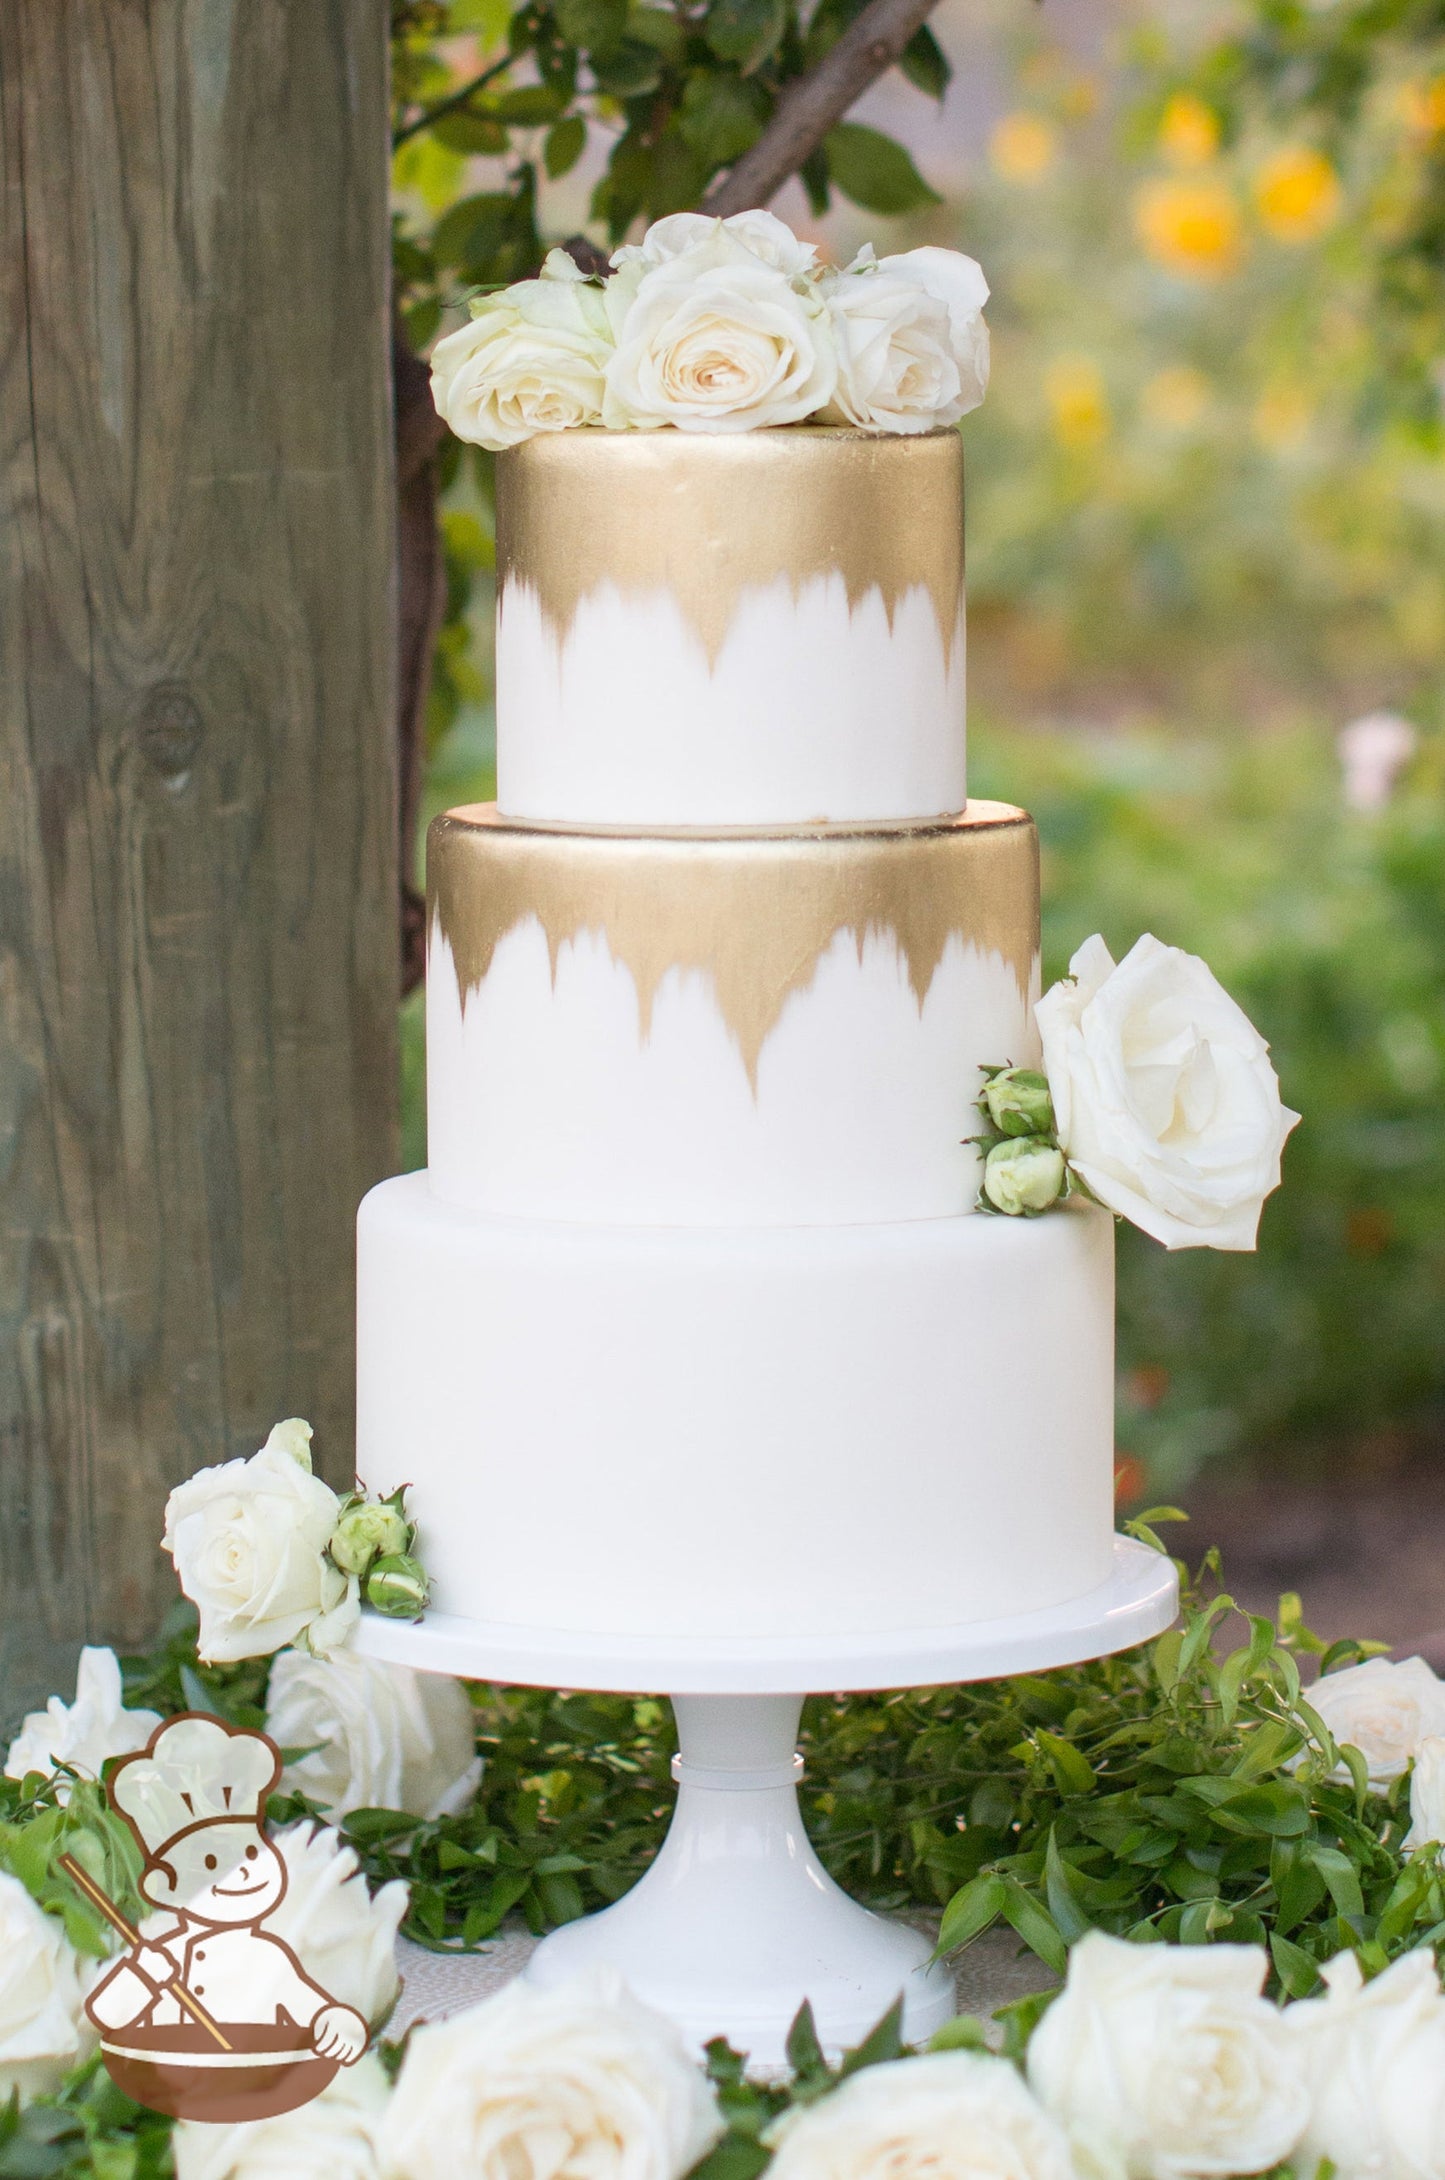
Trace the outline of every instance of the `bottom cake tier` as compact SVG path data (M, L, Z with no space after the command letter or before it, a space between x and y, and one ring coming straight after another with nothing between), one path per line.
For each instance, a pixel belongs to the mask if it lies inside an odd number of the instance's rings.
M362 1203L358 1235L358 1474L372 1490L406 1485L440 1612L579 1633L697 1637L864 1633L947 1626L1061 1605L1106 1581L1113 1561L1113 1220L1083 1203L1028 1222L979 1215L878 1226L748 1229L617 1228L491 1219L434 1198L423 1173L383 1182Z

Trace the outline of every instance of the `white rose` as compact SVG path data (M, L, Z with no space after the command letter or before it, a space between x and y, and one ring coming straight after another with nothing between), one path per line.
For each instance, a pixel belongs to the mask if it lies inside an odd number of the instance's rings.
M302 1793L327 1808L335 1822L360 1806L393 1809L429 1819L462 1812L472 1802L482 1771L475 1747L475 1715L462 1683L443 1675L421 1674L342 1650L326 1661L289 1649L274 1659L269 1681L265 1729L278 1746L310 1751L283 1772L282 1790Z
M320 2095L295 2110L270 2118L230 2124L180 2121L171 2137L177 2180L377 2180L379 2129L388 2096L387 2077L379 2059L370 2053L351 2066L342 2068Z
M1069 2149L1062 2131L1044 2112L1009 2062L976 2052L953 2051L877 2065L860 2070L824 2099L789 2114L776 2130L777 2149L768 2180L1073 2180Z
M1279 1184L1281 1148L1299 1117L1282 1106L1266 1043L1200 959L1145 935L1116 967L1101 937L1091 937L1070 962L1072 980L1054 985L1035 1010L1060 1141L1072 1166L1102 1203L1172 1249L1203 1246L1236 1251L1254 1248L1263 1200Z
M822 414L822 420L897 433L916 433L955 422L964 410L959 372L951 352L948 310L916 284L877 271L849 271L826 278L821 286L830 311L838 363L838 378L832 400Z
M1328 1996L1292 2004L1284 2015L1301 2052L1312 2099L1310 2120L1295 2162L1300 2173L1313 2173L1322 2158L1332 2161L1340 2180L1445 2180L1445 2008L1431 1951L1408 1952L1367 1985L1353 1953L1342 1954L1323 1969Z
M1091 1931L1071 1951L1066 1986L1035 2030L1028 2052L1028 2079L1044 2104L1075 2140L1077 2155L1106 2165L1117 2159L1132 2180L1171 2180L1262 2172L1289 2155L1308 2119L1308 2100L1298 2051L1277 2009L1260 1995L1269 1965L1262 1947L1139 1945Z
M93 2049L94 2035L83 2012L84 1980L80 1959L68 1942L61 1921L43 1912L17 1877L0 1872L0 2102L18 2090L22 2102L57 2089L64 2075Z
M800 421L827 405L836 382L836 360L826 307L813 287L797 288L786 274L720 237L711 237L647 271L637 264L622 268L607 286L608 308L616 328L617 347L607 367L602 419L610 429L673 427L694 432L733 432Z
M340 1512L336 1494L310 1471L310 1425L294 1418L274 1428L260 1453L201 1470L171 1492L167 1505L163 1546L171 1555L184 1593L200 1612L199 1654L210 1663L270 1654L303 1636L320 1651L345 1640L358 1615L358 1584L340 1573L324 1552Z
M1380 1656L1324 1676L1306 1690L1307 1699L1337 1742L1353 1745L1364 1755L1372 1783L1383 1788L1402 1775L1426 1737L1445 1735L1445 1685L1422 1658L1415 1656L1396 1662ZM1341 1766L1337 1776L1348 1778L1348 1771Z
M277 1831L273 1840L287 1868L287 1890L267 1921L267 1930L290 1945L307 1970L338 2003L353 2007L374 2029L388 2014L400 1988L395 1959L396 1935L408 1904L408 1886L395 1879L371 1893L355 1852L333 1827L304 1821Z
M386 2120L383 2164L399 2180L507 2180L679 2180L717 2140L722 2128L711 2089L672 2023L634 1999L614 1976L601 1975L547 1991L516 1982L472 2009L413 2031Z
M989 296L988 284L977 261L963 253L936 246L924 246L908 252L891 255L879 260L879 273L913 282L948 310L952 355L960 376L962 415L981 405L986 393L990 374L990 340L982 313Z
M46 1710L26 1715L5 1759L5 1775L20 1780L34 1771L49 1776L62 1761L87 1778L99 1780L106 1759L139 1751L162 1721L159 1713L144 1709L125 1709L119 1660L109 1648L86 1646L80 1654L74 1703L67 1707L60 1697L50 1697ZM69 1785L62 1780L57 1787L57 1800L68 1801Z
M1445 1735L1431 1734L1422 1739L1416 1750L1410 1792L1411 1825L1404 1842L1406 1850L1445 1844Z
M747 210L722 220L701 213L683 212L666 217L650 226L639 244L621 246L611 257L614 268L637 266L650 270L706 243L714 245L719 261L751 255L785 274L791 281L810 277L816 265L816 248L801 241L783 221L764 210Z
M432 354L432 390L436 409L456 436L497 452L539 435L596 423L600 420L605 370L614 345L602 289L584 279L563 251L550 252L541 277L476 300L471 323L437 342Z

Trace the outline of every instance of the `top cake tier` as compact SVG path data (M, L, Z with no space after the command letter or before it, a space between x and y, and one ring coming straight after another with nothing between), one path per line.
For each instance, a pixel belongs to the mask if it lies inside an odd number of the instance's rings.
M498 459L497 779L499 808L510 818L592 827L739 827L926 818L958 812L966 802L962 448L955 430L887 437L816 425L731 434L582 430L535 438Z

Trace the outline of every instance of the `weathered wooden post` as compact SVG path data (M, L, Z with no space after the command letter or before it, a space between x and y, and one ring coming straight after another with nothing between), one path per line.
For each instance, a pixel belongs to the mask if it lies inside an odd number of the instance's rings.
M387 224L387 10L376 0L6 0L0 11L0 135L5 189L0 331L0 1714L63 1684L79 1639L143 1639L174 1585L157 1548L164 1494L188 1469L254 1448L280 1414L310 1415L326 1472L347 1477L352 1455L352 1221L358 1195L393 1164L397 971Z

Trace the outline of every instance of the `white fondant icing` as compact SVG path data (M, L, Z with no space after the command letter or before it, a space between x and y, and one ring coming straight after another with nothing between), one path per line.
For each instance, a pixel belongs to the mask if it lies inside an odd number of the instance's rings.
M1060 1605L1106 1581L1111 1566L1113 1221L1083 1204L1029 1222L979 1217L866 1227L651 1231L493 1220L440 1201L419 1173L381 1184L361 1206L358 1287L358 1471L373 1489L409 1483L438 1611L544 1629L658 1636L845 1634L947 1626Z
M531 917L505 935L480 986L461 996L447 938L434 927L427 977L429 1167L435 1193L496 1215L641 1225L837 1224L947 1217L969 1209L978 1193L977 1154L961 1140L976 1131L981 1064L1037 1062L1037 1034L1012 968L951 937L921 1005L891 933L837 933L807 986L790 994L760 1053L754 1086L705 973L671 971L659 985L645 1037L632 972L614 960L600 931L559 947L554 981L542 925Z
M877 588L850 605L843 577L832 573L795 589L785 576L746 592L715 660L666 591L631 597L606 584L580 601L569 627L559 632L544 616L536 591L517 581L503 589L497 621L497 771L499 808L508 816L575 824L720 826L925 817L956 812L966 804L964 611L947 649L929 591L913 588L888 612Z

